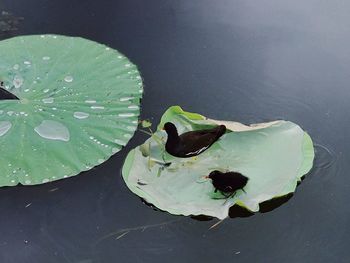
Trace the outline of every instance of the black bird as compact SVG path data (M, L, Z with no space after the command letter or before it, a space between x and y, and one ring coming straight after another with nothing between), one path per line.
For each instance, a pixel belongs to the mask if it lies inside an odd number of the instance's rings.
M232 172L232 171L224 173L217 170L210 172L209 176L204 177L206 178L210 178L211 179L216 192L219 190L221 193L227 197L226 193L229 193L231 197L238 190L244 190L243 188L245 187L249 179L245 176L237 172Z
M180 135L179 136L175 125L170 122L164 124L164 129L168 136L165 146L166 151L173 156L185 158L194 156L198 155L203 152L207 149L223 135L226 131L226 127L223 125L221 125L211 129L199 130L187 132Z

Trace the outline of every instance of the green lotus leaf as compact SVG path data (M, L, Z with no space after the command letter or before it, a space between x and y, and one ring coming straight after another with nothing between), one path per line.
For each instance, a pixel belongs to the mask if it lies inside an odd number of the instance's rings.
M281 120L247 126L236 122L220 121L208 119L201 115L183 111L180 107L175 106L168 109L162 117L157 131L142 145L132 150L128 155L125 161L122 172L124 180L130 190L150 203L161 209L177 215L204 215L216 217L222 219L228 216L229 208L235 204L244 207L253 212L259 211L259 204L265 201L288 194L295 191L298 181L312 168L314 156L314 149L311 137L297 125L291 122ZM167 135L161 129L166 121L171 121L178 127L179 133L199 129L213 127L219 124L225 124L228 130L222 137L207 150L198 156L191 158L178 158L165 153L164 146ZM250 178L243 192L239 190L234 197L225 200L221 194L215 194L211 180L202 178L214 170L239 172Z
M81 38L52 35L36 35L11 38L0 42L0 79L3 91L8 91L20 100L0 100L0 144L2 155L0 161L0 186L11 186L19 183L27 185L38 184L60 179L78 174L103 162L123 147L133 135L138 125L139 105L142 94L142 81L137 68L124 55L104 45Z

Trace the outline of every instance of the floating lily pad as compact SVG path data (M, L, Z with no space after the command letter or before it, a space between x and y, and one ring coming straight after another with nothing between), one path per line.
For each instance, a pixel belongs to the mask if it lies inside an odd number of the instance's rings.
M220 121L208 119L201 115L183 111L180 107L175 106L168 109L163 116L155 134L142 145L132 150L127 156L123 169L123 177L130 190L150 203L161 209L177 215L204 215L216 217L222 219L228 216L229 208L235 204L244 207L253 212L259 211L259 204L263 202L295 191L298 182L312 167L314 156L313 144L310 136L297 125L291 122L283 120L247 126L236 122ZM225 124L229 131L224 135L206 151L194 158L177 158L165 153L164 148L167 134L161 129L168 120L172 122L178 127L179 133L194 130L214 127L219 124ZM250 178L244 192L239 190L233 198L225 199L219 195L214 193L214 188L211 181L202 177L214 170L239 172Z
M103 162L123 147L133 135L138 125L139 105L142 94L142 81L137 68L124 55L104 45L81 38L51 35L13 37L0 42L0 79L3 90L11 93L20 100L0 100L0 145L1 149L0 168L0 186L8 186L20 183L26 185L39 184L75 175L91 168Z

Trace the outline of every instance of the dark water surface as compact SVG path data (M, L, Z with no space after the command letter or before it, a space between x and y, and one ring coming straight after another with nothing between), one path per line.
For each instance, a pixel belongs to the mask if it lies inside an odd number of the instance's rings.
M189 262L349 262L350 254L350 84L350 2L345 0L320 1L312 0L214 0L148 0L103 1L39 0L0 0L0 11L10 12L14 20L8 21L9 14L0 15L0 35L1 39L23 34L53 33L85 37L108 45L121 51L139 66L144 79L145 95L142 104L142 117L157 123L164 110L177 103L187 110L201 113L209 117L251 123L280 119L286 119L297 123L310 133L316 145L316 162L312 173L301 183L293 197L275 210L250 216L228 219L213 229L208 230L217 220L201 221L156 211L144 204L126 188L120 175L120 169L128 150L145 140L146 136L139 131L125 149L97 168L76 177L40 186L0 188L0 263L30 263Z

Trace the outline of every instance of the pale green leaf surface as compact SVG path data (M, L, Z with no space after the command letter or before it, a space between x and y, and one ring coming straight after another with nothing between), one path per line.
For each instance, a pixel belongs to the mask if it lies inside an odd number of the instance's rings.
M234 122L227 122L211 120L200 115L184 112L180 107L176 106L168 109L163 116L158 128L163 127L164 123L168 121L175 123L181 133L187 131L214 126L223 122L230 130L205 152L193 158L177 158L164 153L164 143L166 139L166 133L159 130L141 146L132 150L128 155L123 168L123 177L130 190L162 210L179 215L207 215L222 219L228 216L229 209L232 205L237 204L255 212L259 210L259 204L265 201L294 192L298 181L312 168L314 153L313 145L310 136L297 125L288 121L278 121L249 126ZM223 199L214 199L214 189L210 180L202 179L215 169L225 171L237 171L250 178L245 188L246 193L240 191L232 198L227 201ZM164 166L164 162L171 162L170 166ZM158 136L158 142L154 141L154 136Z
M27 185L38 184L60 179L78 174L103 162L126 145L138 126L139 105L142 94L142 83L140 75L135 65L119 52L101 44L81 38L52 35L36 35L11 38L0 42L0 80L4 82L4 88L17 96L21 100L0 100L0 145L1 149L0 168L0 186L11 186L19 183Z

